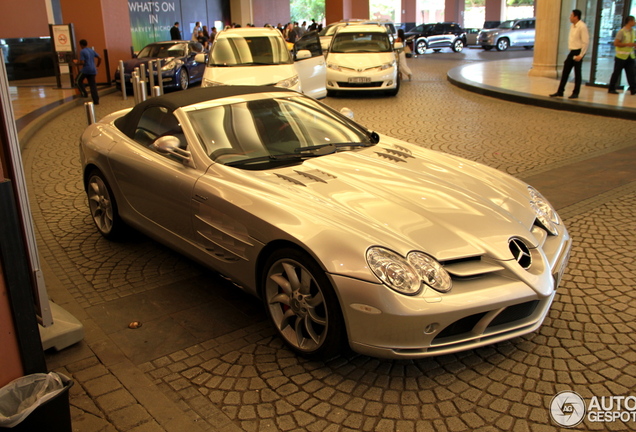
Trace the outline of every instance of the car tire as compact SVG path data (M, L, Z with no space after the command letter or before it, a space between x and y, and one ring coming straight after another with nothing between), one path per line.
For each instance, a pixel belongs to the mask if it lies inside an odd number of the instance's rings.
M504 51L508 49L509 47L509 40L506 38L502 38L498 40L496 46L497 51Z
M95 168L89 175L86 184L86 190L90 212L96 227L100 234L107 239L112 240L120 238L124 232L125 226L118 213L118 207L113 193L108 183L101 172Z
M426 41L422 40L418 40L415 45L415 53L418 55L424 55L428 47Z
M307 358L325 360L333 357L341 353L346 339L346 333L340 305L336 294L324 270L304 251L294 248L282 248L275 251L267 258L261 280L261 292L268 316L282 339L289 348L296 353Z
M458 39L453 42L452 49L453 51L458 53L462 51L464 47L464 42L460 39Z
M482 46L483 49L487 51L489 51L494 47L492 46Z
M184 67L180 69L178 80L179 78L179 85L182 90L186 90L189 86L189 79L188 72Z

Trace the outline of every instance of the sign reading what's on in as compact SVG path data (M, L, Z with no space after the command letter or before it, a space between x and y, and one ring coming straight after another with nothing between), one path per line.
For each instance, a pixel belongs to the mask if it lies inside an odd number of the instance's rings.
M180 14L181 7L180 0L158 1L140 1L128 0L133 48L136 52L140 50L149 43L170 40L170 29L175 22L180 20L181 12Z

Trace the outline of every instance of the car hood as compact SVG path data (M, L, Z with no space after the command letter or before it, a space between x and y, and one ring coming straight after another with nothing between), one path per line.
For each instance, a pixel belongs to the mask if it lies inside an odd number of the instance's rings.
M342 67L354 69L365 69L378 66L395 60L395 55L392 51L387 53L329 53L327 57L327 63L334 63Z
M207 66L203 77L208 80L229 85L273 85L283 80L288 79L297 74L293 64L286 64L282 65L256 66L239 66L223 67Z
M530 232L536 215L531 209L526 185L513 177L482 165L394 140L383 138L381 144L358 151L347 151L306 160L300 165L264 171L242 171L241 175L252 178L250 188L263 202L257 204L259 216L310 246L310 250L324 250L320 243L341 242L342 236L347 236L347 247L358 252L374 245L388 247L404 255L412 250L421 250L443 261L487 254L497 260L512 260L508 244L511 237L522 237L535 247L539 243Z
M494 29L485 29L480 31L480 33L485 35L496 34L500 32L510 31L510 29L492 28Z

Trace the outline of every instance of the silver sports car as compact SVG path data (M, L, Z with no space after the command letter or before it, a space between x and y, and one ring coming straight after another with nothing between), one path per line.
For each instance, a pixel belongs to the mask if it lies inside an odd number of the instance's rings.
M556 212L538 191L515 178L488 167L372 132L319 102L292 91L268 87L235 87L193 89L150 99L130 109L118 111L89 126L81 137L80 153L90 212L99 232L107 238L117 237L128 225L214 269L263 300L272 323L292 350L307 357L324 358L338 354L347 344L359 353L388 358L414 358L458 352L512 338L537 330L547 314L568 260L572 240Z

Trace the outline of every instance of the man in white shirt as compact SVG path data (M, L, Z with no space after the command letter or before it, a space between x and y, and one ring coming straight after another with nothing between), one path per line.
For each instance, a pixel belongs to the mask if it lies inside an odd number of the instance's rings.
M572 11L569 19L572 24L570 28L568 43L568 47L570 51L564 63L560 84L557 92L550 95L550 97L561 97L564 95L565 87L572 69L574 67L575 81L575 86L572 93L568 98L573 99L578 98L582 79L582 60L586 52L589 45L589 34L587 26L581 19L581 11L577 9Z

